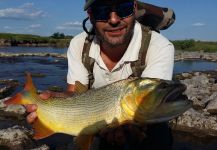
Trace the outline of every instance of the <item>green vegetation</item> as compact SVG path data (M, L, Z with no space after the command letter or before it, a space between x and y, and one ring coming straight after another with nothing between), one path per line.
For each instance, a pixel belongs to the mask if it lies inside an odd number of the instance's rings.
M175 49L179 50L192 51L197 51L212 52L217 52L217 42L213 42L201 41L196 41L192 39L188 40L182 40L172 41L173 45L174 43Z
M65 37L64 33L61 33L58 32L54 33L51 37L51 38L58 39L64 39Z
M4 33L0 33L0 45L13 46L45 46L62 47L68 47L70 40L74 37L70 36L66 36L62 33L57 33L59 32L55 33L52 36L48 37L44 37L35 35L23 34L16 34Z
M38 36L36 35L20 34L0 33L0 46L43 46L62 47L68 47L71 39L74 37L72 36L67 36L62 33L56 32L57 33L53 33L51 36L47 37ZM217 42L216 42L196 41L192 39L188 39L190 40L180 40L172 41L172 42L177 50L194 51L214 52L217 52Z

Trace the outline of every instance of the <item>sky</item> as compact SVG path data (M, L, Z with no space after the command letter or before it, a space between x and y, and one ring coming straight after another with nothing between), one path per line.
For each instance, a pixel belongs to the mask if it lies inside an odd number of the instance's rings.
M70 35L74 36L79 33L83 31L82 26L82 20L87 17L86 12L83 11L84 2L85 0L21 0L0 0L0 33L13 33L32 34L44 36L49 36L56 32L64 33L66 35ZM191 39L205 41L217 41L217 0L151 0L141 0L141 1L153 4L159 6L171 8L175 11L176 16L176 20L174 24L169 28L161 32L166 37L171 40L182 40Z

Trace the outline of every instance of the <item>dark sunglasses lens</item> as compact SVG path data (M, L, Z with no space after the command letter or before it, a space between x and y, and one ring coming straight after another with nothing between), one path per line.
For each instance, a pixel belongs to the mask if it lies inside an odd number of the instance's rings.
M112 6L96 6L91 8L93 15L94 19L100 21L107 21L109 19L110 15L110 14L113 10ZM116 11L117 15L122 18L128 17L129 16L133 14L134 12L134 3L132 2L124 2L126 3L121 3L116 6L114 11Z
M94 7L91 9L95 20L100 20L104 21L105 19L105 21L109 19L110 14L111 10L111 7L109 6L101 6L99 7Z
M117 6L116 9L118 16L122 18L125 18L133 14L134 12L134 3L132 2L125 2L127 3L122 3Z

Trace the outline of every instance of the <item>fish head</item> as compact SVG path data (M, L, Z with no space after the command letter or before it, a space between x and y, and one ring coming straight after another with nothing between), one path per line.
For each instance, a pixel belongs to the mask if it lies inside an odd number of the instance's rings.
M163 102L168 101L175 98L181 94L186 90L186 86L178 81L171 81L159 79L151 78L138 78L136 79L131 81L127 84L126 85L122 93L122 99L129 99L130 101L134 100L137 104L143 103L149 101L153 101L153 103L157 103L154 101Z
M121 98L121 105L125 118L133 119L142 122L140 121L145 122L148 120L152 119L153 115L161 109L167 109L166 106L168 107L168 110L164 110L162 115L165 114L168 116L170 115L174 116L179 114L185 110L186 110L191 106L190 102L185 99L188 98L183 96L183 92L186 90L186 86L178 81L169 81L160 79L148 78L138 78L126 84L125 88L123 91ZM171 113L167 114L167 111L173 110L175 109L176 114ZM171 105L176 105L180 104L181 105L176 108L178 109L172 107L175 107ZM156 117L160 117L159 113ZM150 118L151 115L152 117Z
M136 101L140 103L151 102L153 102L149 104L155 104L166 103L174 100L178 97L181 96L186 89L186 85L183 84L179 81L172 81L159 79L149 78L141 78L136 81L135 82L134 96L136 97Z

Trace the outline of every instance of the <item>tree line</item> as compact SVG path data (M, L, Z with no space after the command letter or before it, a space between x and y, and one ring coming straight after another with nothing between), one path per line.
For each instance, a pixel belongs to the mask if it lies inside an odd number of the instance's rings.
M4 46L47 46L66 47L68 46L70 41L73 37L74 36L67 36L63 33L55 32L57 33L54 33L50 36L45 37L45 36L32 35L28 34L18 34L4 33L0 33L0 47L2 44L2 46L6 45Z
M211 52L216 52L217 50L217 42L200 41L196 41L192 39L188 39L190 40L180 40L172 41L172 43L173 43L176 50L194 51L198 51Z
M73 36L65 35L64 33L56 32L49 36L45 37L45 36L32 35L28 34L16 34L4 33L0 33L0 46L43 46L62 47L68 47L71 39L73 38ZM197 41L193 39L187 39L185 40L176 40L172 41L176 50L195 51L215 52L217 51L217 42L199 41Z

